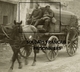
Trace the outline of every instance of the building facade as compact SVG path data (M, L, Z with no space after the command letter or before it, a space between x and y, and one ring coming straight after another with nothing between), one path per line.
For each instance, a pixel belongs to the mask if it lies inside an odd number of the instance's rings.
M30 9L30 3L26 3L26 2L30 2L30 0L0 0L0 24L5 24L3 25L9 24L13 24L13 21L16 20L18 22L22 20L23 22L24 25L26 20L26 15L28 12L29 7Z
M26 20L29 16L29 14L31 14L34 8L34 6L35 2L39 2L40 6L42 7L46 5L47 3L50 4L50 5L52 9L55 8L60 9L60 2L61 4L62 9L70 11L74 13L79 17L80 17L79 13L80 14L79 6L80 4L79 0L0 0L0 24L4 24L4 25L8 24L12 24L14 20L18 21L18 22L22 20L23 21L23 25L26 24ZM51 2L56 2L54 3L49 3Z
M14 22L12 21L16 19L17 4L16 6L16 4L8 3L0 1L0 24L4 24L4 25Z
M13 24L14 19L15 20L18 21L18 22L22 20L23 21L23 25L26 24L26 19L27 19L29 14L31 14L34 8L35 1L36 2L44 2L39 4L42 6L43 6L48 3L44 3L47 2L51 1L49 0L0 0L0 24L5 24L3 25L9 24Z

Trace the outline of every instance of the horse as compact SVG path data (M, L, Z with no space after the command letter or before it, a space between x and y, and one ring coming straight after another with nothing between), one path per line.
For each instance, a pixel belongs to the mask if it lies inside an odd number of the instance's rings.
M39 34L39 32L38 28L35 27L35 26L28 24L26 24L20 27L21 29L19 30L23 30L21 32L23 33L21 33L24 38L25 41L34 41L34 40L39 41L39 40L41 36L41 34ZM39 53L39 48L35 48L35 47L39 47L41 45L38 43L32 43L28 45L33 46L32 48L33 48L34 53L34 57L32 65L33 66L37 65L36 64L36 58L38 51ZM25 58L26 60L25 61L27 61L26 64L27 63L29 62L27 60L27 58ZM28 46L27 43L28 42L24 43L27 45L25 46ZM44 53L45 53L45 51L41 49ZM28 48L29 47L27 47L27 48Z
M38 30L35 26L31 25L24 25L22 28L22 34L24 35L25 39L29 41L38 40L39 38L38 34ZM30 46L33 45L33 47L32 47L34 51L34 59L32 65L33 66L37 65L36 64L36 54L38 50L34 48L34 47L38 45L39 44L30 44ZM27 43L26 44L27 46Z
M23 21L19 22L14 21L14 24L11 29L11 27L6 27L2 25L0 25L0 39L1 41L0 42L3 43L9 43L12 49L13 53L12 59L12 63L10 69L13 70L15 60L16 61L17 60L19 64L19 69L23 68L22 67L21 61L20 60L18 54L20 50L20 46L19 46L21 42L20 33L21 30L19 29L21 29L20 26L22 22Z
M32 25L27 25L21 26L22 22L23 21L19 22L14 21L14 25L12 27L6 26L8 27L2 27L4 26L0 25L0 30L1 28L0 32L1 30L0 34L1 32L0 37L1 42L8 43L9 43L12 49L13 53L12 59L12 63L10 69L11 70L13 70L14 64L16 60L18 61L19 65L19 69L23 68L22 67L22 64L20 59L19 56L20 52L20 48L26 46L27 47L28 46L26 42L26 40L31 40L32 41L34 39L38 39L38 33L37 35L38 31L37 28ZM36 49L33 48L34 52L34 59L32 65L34 66L36 63ZM27 59L26 57L26 62L28 65ZM24 37L23 41L22 38L22 37Z

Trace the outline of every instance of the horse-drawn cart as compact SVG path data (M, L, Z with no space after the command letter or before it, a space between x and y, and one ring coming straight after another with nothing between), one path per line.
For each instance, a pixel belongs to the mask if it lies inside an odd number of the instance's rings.
M58 55L58 51L63 47L65 46L68 54L69 56L73 56L75 53L78 47L78 20L76 16L74 16L76 15L72 13L67 11L62 11L62 9L60 14L60 11L56 10L53 10L54 12L55 17L57 21L55 24L53 24L51 23L49 27L49 32L47 33L43 33L39 31L39 33L37 33L39 37L39 40L46 41L48 42L41 44L41 43L38 45L44 48L44 47L48 48L44 50L42 49L45 53L49 61L50 61L54 60L57 56ZM24 48L23 51L20 53L24 56L25 55L26 57L25 53L28 53L27 57L28 56L29 56L31 52L32 47L31 49L30 47L29 51L26 51ZM42 25L39 25L38 28L40 29ZM55 42L53 43L49 43L49 41ZM48 49L50 48L55 48L53 49Z
M56 21L57 19L56 23L50 23L49 27L49 31L48 32L44 32L44 30L42 28L45 26L43 25L38 25L37 29L35 26L31 25L27 25L21 26L22 22L23 21L19 22L14 21L14 25L9 27L5 27L2 25L0 25L0 43L9 43L13 51L12 63L11 68L12 69L13 69L14 63L17 58L19 64L19 68L22 68L21 61L19 59L19 55L18 57L19 53L22 57L26 58L25 59L26 64L25 62L26 65L27 63L27 60L32 51L33 48L34 52L34 57L33 64L31 65L35 65L36 61L36 52L37 54L39 50L42 50L45 54L48 60L50 61L54 60L57 56L58 55L58 51L61 50L61 49L66 47L66 50L69 56L73 56L76 52L78 47L78 33L79 35L78 26L78 20L76 16L72 13L67 11L63 11L59 12L58 10L54 10L54 14Z

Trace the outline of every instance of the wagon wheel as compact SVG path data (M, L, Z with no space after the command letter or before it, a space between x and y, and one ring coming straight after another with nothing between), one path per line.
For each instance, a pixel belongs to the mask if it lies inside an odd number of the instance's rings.
M48 49L46 51L46 55L48 60L51 61L55 60L56 56L57 58L58 53L58 49L56 49L57 47L57 43L55 43L55 41L58 41L58 38L55 36L51 36L48 40L47 44L47 48L51 47L55 47L55 49L50 49L52 50ZM54 43L49 43L49 41L53 41Z
M32 47L28 46L26 46L20 49L20 55L25 58L29 57L32 51Z
M71 40L69 39L70 35L70 33L68 33L66 39L66 49L69 56L73 56L75 53L78 47L78 35L77 32Z

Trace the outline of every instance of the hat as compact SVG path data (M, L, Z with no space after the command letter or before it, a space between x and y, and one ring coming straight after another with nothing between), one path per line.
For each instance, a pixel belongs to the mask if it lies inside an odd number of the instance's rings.
M47 3L45 7L50 7L49 3L48 5Z
M35 3L39 6L40 6L39 3Z

